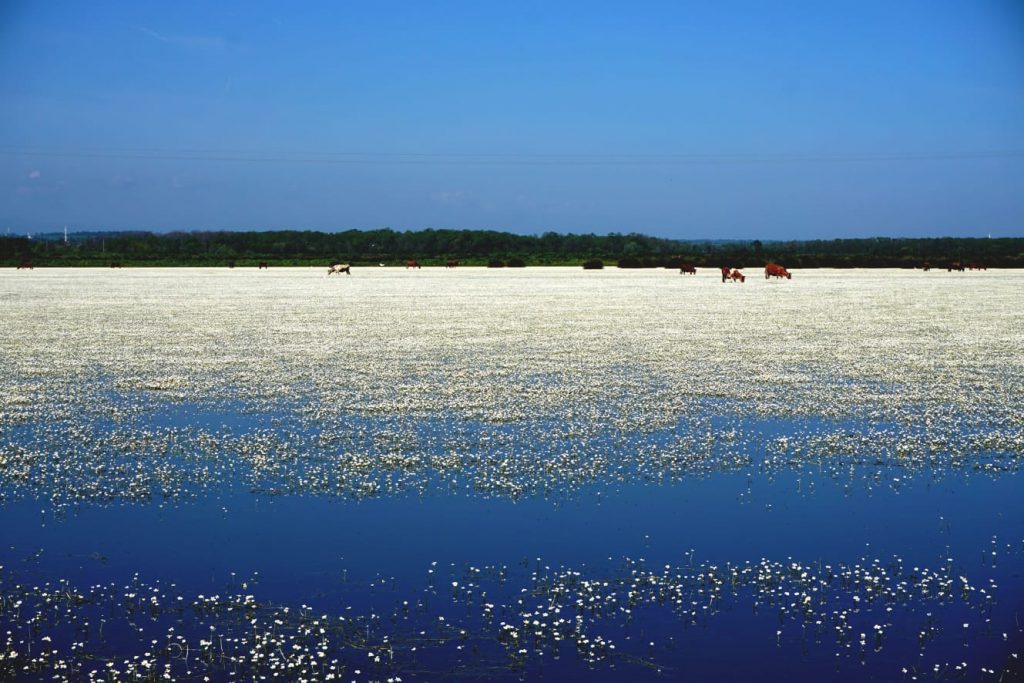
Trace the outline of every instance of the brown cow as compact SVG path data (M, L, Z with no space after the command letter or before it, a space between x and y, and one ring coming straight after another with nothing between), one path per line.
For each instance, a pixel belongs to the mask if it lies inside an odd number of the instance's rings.
M737 269L733 269L729 275L730 281L733 282L738 282L742 283L745 282L745 276Z
M459 266L459 261L454 259L450 259L446 261L446 268L455 268Z
M965 269L964 265L958 261L953 261L948 264L947 268L947 272L957 271L962 273Z
M969 270L976 270L980 271L983 270L987 270L984 264L976 262L971 262L967 265Z
M680 274L688 274L695 275L697 271L695 266L691 263L683 263L680 267Z
M414 268L418 269L422 266L414 259L410 259L406 261L405 268L407 269Z
M267 262L263 261L260 261L258 265L258 269L268 269L269 267Z
M791 274L781 265L773 263L768 263L765 267L765 279L769 279L771 277L791 279Z
M34 269L34 263L30 260L22 260L17 267L17 269Z

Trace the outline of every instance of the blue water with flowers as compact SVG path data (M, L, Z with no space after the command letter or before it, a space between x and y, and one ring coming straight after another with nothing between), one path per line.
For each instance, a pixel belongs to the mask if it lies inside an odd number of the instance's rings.
M472 476L460 471L428 474L425 484L352 495L302 482L317 471L302 452L281 455L291 438L308 444L325 437L290 413L253 415L240 403L213 407L179 404L142 414L130 425L94 419L88 429L157 435L164 429L208 430L241 438L256 433L272 441L281 468L250 478L243 467L181 494L67 501L62 491L5 496L0 508L0 621L8 632L0 674L18 679L201 680L303 679L308 680L807 680L1011 680L1023 674L1018 658L1024 645L1024 513L1020 504L1022 481L1013 457L996 467L903 467L889 458L850 458L828 466L814 459L779 465L763 448L775 438L829 427L825 420L711 416L708 424L731 435L739 427L749 436L745 456L664 476L637 460L621 474L583 478L570 487L537 485L511 495L474 487ZM427 445L439 433L456 432L469 451L462 463L489 458L482 445L492 438L513 444L511 458L522 458L543 447L515 427L425 418L403 429ZM627 455L677 431L669 426L661 433L591 435L584 444ZM394 420L364 418L344 423L357 433L347 446L372 449L375 430L394 428ZM187 451L162 459L111 458L110 468L191 467ZM9 428L7 440L30 439L32 425ZM428 456L444 457L445 443L436 439ZM852 421L841 426L854 434L866 426Z

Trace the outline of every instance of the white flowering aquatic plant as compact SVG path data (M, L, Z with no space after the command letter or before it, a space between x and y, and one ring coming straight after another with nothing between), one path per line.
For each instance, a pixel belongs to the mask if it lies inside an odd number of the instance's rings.
M723 287L716 277L676 278L661 270L586 272L556 268L517 271L366 269L345 280L327 279L318 268L266 271L194 269L0 271L0 299L5 323L0 329L0 493L51 493L55 500L147 499L153 495L175 497L240 479L256 490L272 493L315 492L361 496L411 489L463 490L516 497L542 491L572 491L591 482L684 476L713 469L815 463L1014 469L1024 449L1024 417L1011 397L1024 395L1024 308L1019 305L1024 273L996 270L968 278L912 271L805 271L795 281L758 281L745 288Z

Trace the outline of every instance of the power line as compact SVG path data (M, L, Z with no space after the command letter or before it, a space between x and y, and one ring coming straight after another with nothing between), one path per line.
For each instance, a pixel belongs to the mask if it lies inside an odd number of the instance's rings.
M270 164L335 165L459 165L542 166L656 166L868 162L945 161L1024 158L1024 150L1000 150L872 153L711 154L509 154L357 152L273 153L235 150L97 149L67 149L12 146L0 146L0 155L19 157L216 162Z

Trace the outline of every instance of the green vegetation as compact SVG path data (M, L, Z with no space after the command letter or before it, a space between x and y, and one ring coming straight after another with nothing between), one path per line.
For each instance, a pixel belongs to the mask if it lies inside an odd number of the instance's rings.
M362 264L404 265L405 259L415 259L424 265L444 266L448 259L458 259L461 265L496 265L500 262L511 267L546 265L580 265L593 259L626 267L676 267L685 262L701 267L759 267L772 260L793 268L836 267L921 267L926 261L936 268L945 268L949 262L978 263L990 267L1024 267L1024 238L882 238L793 241L683 241L632 234L592 235L546 233L534 237L487 230L427 230L404 232L380 228L329 233L311 231L74 233L65 244L62 235L53 234L34 237L0 237L0 266L16 266L27 260L38 266L108 266L115 262L125 266L255 266L262 261L274 266L325 265L335 261Z

